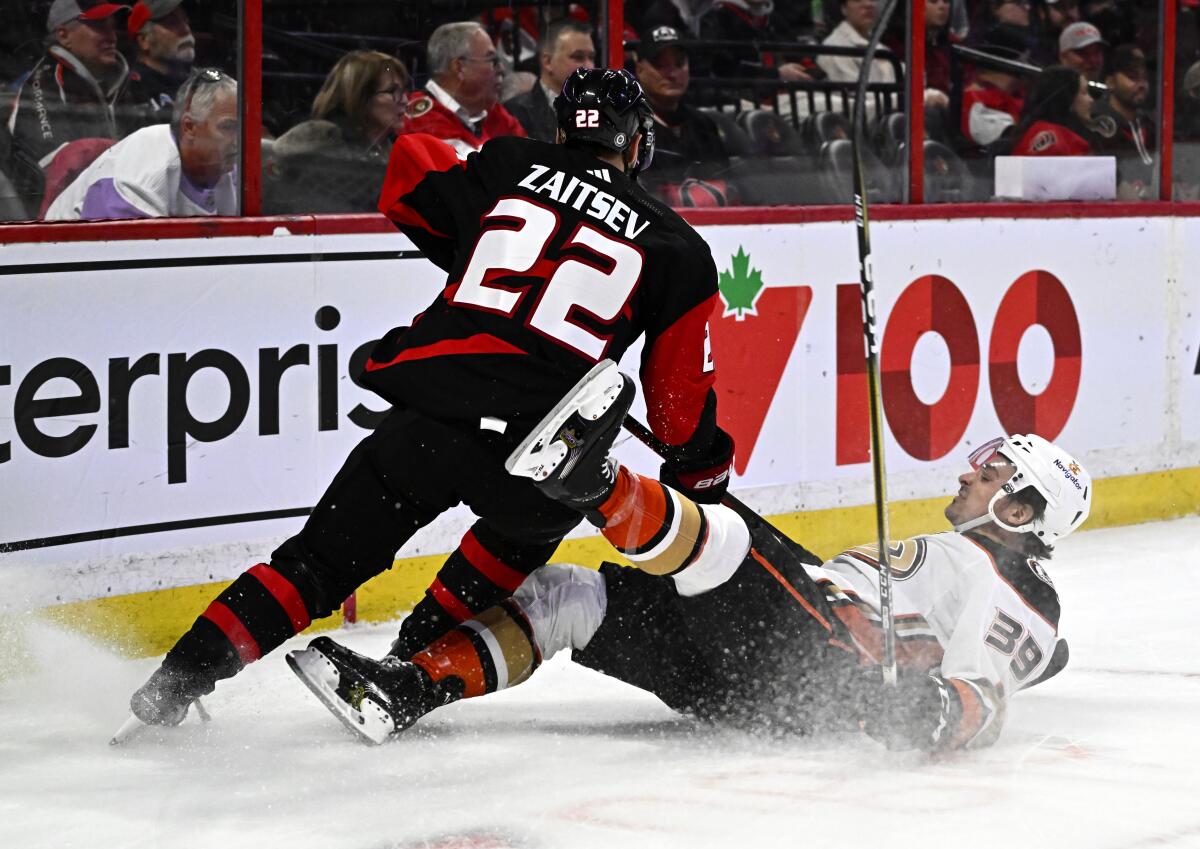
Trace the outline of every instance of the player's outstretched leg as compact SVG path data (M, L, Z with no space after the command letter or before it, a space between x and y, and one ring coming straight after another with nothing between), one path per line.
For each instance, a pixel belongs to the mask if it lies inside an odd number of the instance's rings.
M583 649L602 623L606 608L605 579L597 572L577 566L549 565L535 570L511 597L456 627L405 662L393 656L377 662L348 650L324 636L313 641L308 649L290 653L287 660L296 674L342 723L367 742L378 743L396 735L429 711L462 698L479 696L522 683L546 659L563 648Z
M602 525L603 519L593 508L606 499L615 481L615 463L608 455L635 395L634 383L619 371L611 360L604 360L591 369L510 455L504 466L512 475L531 478L541 491L551 498L579 509L593 524Z
M621 554L647 573L674 576L679 591L687 596L706 591L729 579L750 549L750 533L743 519L723 505L700 505L656 480L638 475L607 456L634 395L632 382L606 360L591 370L510 456L505 466L511 474L528 477L548 496L581 509Z

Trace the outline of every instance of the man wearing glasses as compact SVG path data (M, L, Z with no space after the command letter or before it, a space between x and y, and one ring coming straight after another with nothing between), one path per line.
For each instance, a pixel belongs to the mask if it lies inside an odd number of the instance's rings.
M428 39L427 54L431 77L424 90L417 92L410 98L408 132L428 134L447 142L463 159L493 137L512 135L523 137L527 135L519 122L498 101L503 74L499 55L485 29L476 22L456 22L438 27Z

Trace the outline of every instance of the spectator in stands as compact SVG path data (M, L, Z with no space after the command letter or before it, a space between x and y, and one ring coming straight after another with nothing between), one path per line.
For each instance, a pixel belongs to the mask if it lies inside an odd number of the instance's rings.
M330 121L338 126L347 149L375 155L386 163L394 139L404 128L408 107L410 77L406 67L400 59L380 51L352 51L342 57L331 70L313 102L312 119Z
M667 26L690 39L699 39L701 31L701 20L713 5L714 0L652 0L644 12L639 16L632 19L641 39L646 39L649 34L660 27Z
M553 106L554 99L560 94L566 78L577 68L595 68L596 53L590 24L570 18L564 18L550 24L544 31L538 50L540 69L538 81L529 91L506 102L504 106L519 122L530 137L547 142L554 142L557 132L557 124Z
M429 134L445 140L463 159L491 138L506 135L526 136L520 123L498 102L501 80L501 60L486 30L477 22L457 22L443 25L434 30L427 43L427 60L432 75L424 90L416 93L409 100L408 131Z
M951 0L925 0L926 73L924 103L926 110L949 108L949 97L952 85L952 57L951 46L955 40L950 31Z
M120 138L117 108L123 106L129 65L117 49L117 18L129 8L100 0L54 0L47 17L48 47L46 55L35 65L20 89L7 120L13 141L13 160L7 170L23 191L41 193L39 168L44 168L57 150L70 141L83 138Z
M1059 39L1064 28L1080 20L1078 0L1042 0L1033 7L1035 13L1033 27L1035 40L1032 55L1034 63L1040 66L1045 66L1058 63Z
M711 55L711 72L718 78L742 77L776 79L786 82L797 82L811 79L810 75L800 62L782 61L774 51L761 52L752 42L795 41L795 34L787 29L781 18L773 14L775 0L719 0L713 8L704 15L701 21L701 38L705 41L733 41L746 42L745 47L716 49Z
M877 16L877 0L841 0L842 21L821 44L828 46L866 48L871 28ZM833 56L826 55L818 57L817 64L825 73L828 79L838 82L856 82L862 63L861 58L850 56ZM888 62L876 58L869 76L870 82L883 83L893 83L897 81L893 66Z
M961 131L964 137L979 150L996 142L1006 130L1015 125L1020 116L1023 104L1020 79L1011 72L979 65L962 94ZM979 46L980 50L1002 59L1026 61L1025 40L1021 30L1004 24L993 28Z
M144 125L169 122L172 112L174 95L189 76L195 59L195 38L191 30L188 16L182 5L182 0L138 0L128 17L127 29L137 48L137 55L129 76L129 96L134 105L145 110Z
M682 45L679 33L671 27L661 26L639 41L634 70L654 111L656 131L654 164L640 178L644 184L671 205L726 205L729 201L729 191L723 177L729 163L716 123L709 116L683 102L690 84L689 57Z
M1030 27L1030 0L991 0L992 20L993 25L998 24L1006 24L1011 27L1016 27L1028 31Z
M392 143L405 126L410 78L404 63L396 57L376 51L354 51L343 56L331 70L313 102L312 118L285 132L274 143L266 166L264 186L264 210L266 214L375 211Z
M171 123L142 128L106 150L53 202L45 216L47 220L83 220L222 215L237 214L237 192L234 174L238 153L237 82L214 67L195 70L176 95Z
M1103 74L1105 54L1104 50L1107 44L1096 27L1089 22L1076 22L1063 29L1059 39L1059 59L1060 63L1081 73L1090 81L1099 82Z
M1077 156L1092 154L1091 133L1088 127L1091 118L1091 98L1086 77L1076 70L1065 66L1050 66L1038 76L1025 102L1020 119L1010 137L1015 142L1010 153L1015 156Z
M1149 94L1149 85L1145 54L1134 44L1124 44L1116 47L1110 56L1104 81L1109 93L1093 104L1091 126L1096 136L1094 147L1097 153L1115 156L1117 161L1118 197L1125 199L1151 199L1155 172L1153 152L1155 148L1153 122L1144 110Z

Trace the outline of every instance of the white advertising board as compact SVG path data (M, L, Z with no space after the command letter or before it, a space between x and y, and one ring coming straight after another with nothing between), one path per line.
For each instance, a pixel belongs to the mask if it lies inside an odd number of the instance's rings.
M241 554L204 576L180 566L166 578L136 564L169 551L238 544L292 533L383 403L352 382L354 354L387 329L412 319L439 291L443 276L400 235L279 237L0 246L0 543L15 549L0 566L89 562L98 577L76 593L129 591L236 574L247 564ZM1097 477L1200 465L1200 377L1196 377L1200 292L1196 223L1165 219L881 221L872 226L891 497L901 499L945 494L971 447L1002 432L1036 431L1070 446ZM854 228L849 222L799 225L709 227L702 230L716 258L726 310L712 321L722 422L739 443L734 487L766 513L868 503L871 495ZM448 552L470 520L457 514L422 536L400 554ZM647 451L625 448L642 468L651 468ZM636 371L636 350L625 361Z

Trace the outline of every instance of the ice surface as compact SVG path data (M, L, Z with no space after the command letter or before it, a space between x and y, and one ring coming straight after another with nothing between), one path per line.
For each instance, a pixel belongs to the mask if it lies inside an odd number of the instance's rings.
M1180 521L1081 533L1064 543L1051 569L1063 600L1062 631L1072 646L1071 664L1060 677L1016 697L1001 741L991 749L933 760L913 753L892 754L863 737L778 741L697 727L639 691L557 658L519 688L438 711L391 745L370 749L355 742L291 675L278 652L221 686L207 703L215 721L206 725L191 717L177 730L151 730L120 749L107 742L125 716L128 696L154 668L156 661L126 661L71 635L36 626L23 635L41 670L33 676L0 683L0 847L160 847L376 849L455 849L635 847L809 847L1130 849L1200 846L1200 656L1195 647L1200 517ZM340 632L348 645L371 654L384 651L395 628L383 625Z

